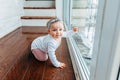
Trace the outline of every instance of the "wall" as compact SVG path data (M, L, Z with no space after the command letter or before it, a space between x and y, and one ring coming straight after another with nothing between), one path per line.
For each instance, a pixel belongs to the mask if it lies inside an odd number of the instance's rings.
M1 38L14 30L21 26L21 22L20 17L21 16L24 14L23 11L23 6L24 0L0 0L0 38Z

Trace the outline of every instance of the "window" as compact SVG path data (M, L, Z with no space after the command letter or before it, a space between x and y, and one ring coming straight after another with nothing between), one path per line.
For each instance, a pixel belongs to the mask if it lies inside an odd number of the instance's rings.
M71 21L72 25L71 27L77 26L78 28L79 26L79 33L73 36L73 40L74 39L79 50L81 55L83 58L85 62L88 69L89 71L90 69L90 64L92 56L92 48L94 40L95 29L96 25L96 19L97 11L98 1L96 0L73 0L72 3L72 10L71 19L72 17Z
M77 73L75 73L76 75L81 74L80 78L82 75L86 75L81 79L87 79L85 80L89 79L90 73L90 65L92 57L93 44L94 40L95 31L96 23L97 10L98 2L97 0L65 0L64 3L64 20L69 27L66 28L70 29L75 26L79 27L79 32L72 36L72 39L71 37L70 41L73 45L76 52L76 54L75 55L71 54L71 56L74 56L76 64L77 67L74 68L77 68L79 70L81 70L81 72L77 72L77 70L75 72ZM69 42L68 44L70 44Z
M120 54L120 50L117 48L120 47L120 32L119 34L120 28L120 23L119 25L120 17L120 9L119 11L120 1L118 0L117 0L114 2L111 0L110 1L104 0L99 0L99 6L97 0L64 0L64 20L66 23L68 27L67 26L68 29L73 27L74 26L78 26L80 29L79 33L75 35L68 39L68 46L70 50L71 53L70 53L74 69L75 70L76 80L115 80L116 78L116 74L118 71L119 64L120 58L119 59ZM92 55L87 55L90 53ZM113 18L111 17L112 15L113 17ZM82 50L81 48L82 45ZM83 55L82 53L83 51Z

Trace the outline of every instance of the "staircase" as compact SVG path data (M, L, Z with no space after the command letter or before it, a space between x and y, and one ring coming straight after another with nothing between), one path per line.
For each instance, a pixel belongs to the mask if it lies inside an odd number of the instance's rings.
M24 16L21 17L22 21L22 26L25 27L46 27L46 24L50 19L55 17L56 15L56 13L55 0L26 0L24 6Z

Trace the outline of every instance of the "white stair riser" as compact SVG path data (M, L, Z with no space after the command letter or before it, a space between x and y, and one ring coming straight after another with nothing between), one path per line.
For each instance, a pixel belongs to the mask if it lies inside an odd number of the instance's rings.
M55 16L56 14L55 9L27 9L23 10L25 11L25 16Z
M22 19L22 26L46 26L47 22L51 19L32 19L26 20L28 19Z
M54 7L55 5L55 1L25 1L25 2L24 6L27 7Z

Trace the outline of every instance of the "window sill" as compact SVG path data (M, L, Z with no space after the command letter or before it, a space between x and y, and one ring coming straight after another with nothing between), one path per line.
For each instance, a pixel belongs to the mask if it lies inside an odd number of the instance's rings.
M86 64L83 58L82 57L82 56L73 38L71 37L69 38L67 38L68 47L69 49L70 55L72 62L72 64L73 66L76 79L77 80L89 80L89 76L90 74Z

